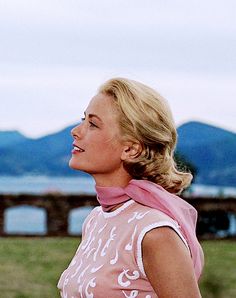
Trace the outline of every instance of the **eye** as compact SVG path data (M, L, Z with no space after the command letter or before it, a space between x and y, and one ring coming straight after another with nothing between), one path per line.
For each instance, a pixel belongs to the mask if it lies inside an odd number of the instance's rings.
M94 127L98 128L98 126L90 120L91 121L88 121L90 127ZM81 122L83 122L87 119L84 117L83 117L81 118Z
M99 127L96 125L91 121L89 121L90 127Z

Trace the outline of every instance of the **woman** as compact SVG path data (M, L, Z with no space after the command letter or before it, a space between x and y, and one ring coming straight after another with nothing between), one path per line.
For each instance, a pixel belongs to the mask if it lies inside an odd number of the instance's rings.
M173 156L177 138L176 131L170 110L165 100L154 90L138 82L122 78L108 80L101 86L97 95L92 98L86 110L82 123L72 130L74 141L70 167L77 170L81 170L92 175L96 183L97 198L101 206L94 209L84 222L82 234L82 241L68 268L63 273L58 284L62 297L93 297L97 298L136 297L162 297L166 298L173 297L190 298L201 297L197 283L203 267L203 254L195 234L196 216L196 210L187 203L175 195L179 193L190 184L192 177L190 173L179 172L176 168Z

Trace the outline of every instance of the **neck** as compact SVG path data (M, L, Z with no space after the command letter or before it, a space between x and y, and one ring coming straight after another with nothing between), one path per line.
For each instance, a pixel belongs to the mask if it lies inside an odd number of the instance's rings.
M122 187L122 188L127 186L129 182L132 178L127 172L125 175L121 175L109 176L104 177L104 175L93 175L94 181L95 179L96 186L103 187Z

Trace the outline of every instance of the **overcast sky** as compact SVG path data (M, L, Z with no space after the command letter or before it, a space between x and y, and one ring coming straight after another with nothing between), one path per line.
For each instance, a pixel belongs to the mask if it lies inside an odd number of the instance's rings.
M83 0L0 0L0 130L16 129L30 137L37 137L54 132L79 121L90 99L96 92L99 85L110 77L121 76L138 80L153 87L169 101L177 125L192 120L203 121L236 132L236 0L195 0Z

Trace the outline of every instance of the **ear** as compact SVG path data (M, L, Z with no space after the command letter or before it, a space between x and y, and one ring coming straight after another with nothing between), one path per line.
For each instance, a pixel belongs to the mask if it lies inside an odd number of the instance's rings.
M142 151L142 147L140 143L136 142L126 142L123 149L121 156L121 160L125 160L132 159L136 158L141 152Z

